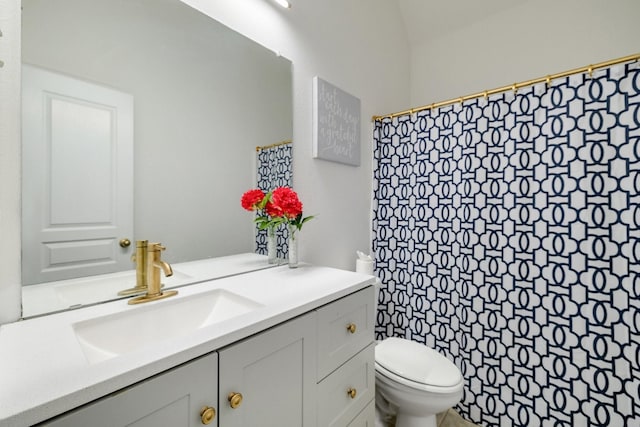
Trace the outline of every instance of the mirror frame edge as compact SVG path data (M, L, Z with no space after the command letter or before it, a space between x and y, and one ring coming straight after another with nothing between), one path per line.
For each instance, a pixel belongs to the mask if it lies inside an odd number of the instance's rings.
M0 325L20 320L21 316L21 218L21 166L21 146L20 142L21 112L21 0L0 0L0 32L0 59L4 64L0 69L1 76L0 81L0 122L3 130L0 134L1 149L0 154L0 234L2 238L0 242L0 272Z

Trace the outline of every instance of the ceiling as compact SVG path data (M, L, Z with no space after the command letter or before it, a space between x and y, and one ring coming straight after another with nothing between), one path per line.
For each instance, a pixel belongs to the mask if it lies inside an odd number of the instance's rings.
M406 26L408 39L411 44L417 44L434 37L468 26L489 16L519 5L528 0L397 0Z

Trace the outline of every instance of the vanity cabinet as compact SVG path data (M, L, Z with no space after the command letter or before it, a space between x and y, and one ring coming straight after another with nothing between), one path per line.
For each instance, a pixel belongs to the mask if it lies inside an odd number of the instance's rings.
M373 427L374 411L374 287L369 287L227 346L51 420L41 425L60 427L94 427L144 426L189 427L207 425L225 427L339 427Z
M119 426L148 427L167 426L175 427L186 426L191 427L202 426L213 414L210 409L217 411L218 394L217 390L218 357L217 353L212 353L105 397L40 425L51 427L112 427ZM217 426L217 413L208 426Z
M375 307L374 288L370 287L319 308L305 315L219 351L220 425L226 427L295 427L308 426L327 427L350 426L358 427L373 426L374 412L374 325ZM239 392L243 399L235 409L231 407L231 401Z

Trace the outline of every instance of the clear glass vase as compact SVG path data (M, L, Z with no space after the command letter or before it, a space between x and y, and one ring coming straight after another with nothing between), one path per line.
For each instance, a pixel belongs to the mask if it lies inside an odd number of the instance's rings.
M275 231L275 227L267 227L267 255L269 264L277 264L277 239Z
M290 268L298 268L298 244L299 236L296 235L296 229L293 227L289 227L289 231L288 254L288 264Z

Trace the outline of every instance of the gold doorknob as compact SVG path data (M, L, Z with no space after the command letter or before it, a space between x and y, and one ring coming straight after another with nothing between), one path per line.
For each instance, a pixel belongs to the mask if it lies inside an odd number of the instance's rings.
M356 389L354 388L349 388L347 391L348 396L353 399L356 397L357 393Z
M352 334L356 332L356 325L353 323L351 323L347 325L347 330Z
M124 238L119 241L119 243L120 247L125 248L129 247L131 245L131 241L127 238Z
M236 409L242 403L243 397L241 393L234 392L230 392L228 396L228 400L232 409Z
M207 425L211 423L215 417L216 413L215 409L211 407L206 406L204 407L203 407L200 414L201 418L202 424Z

